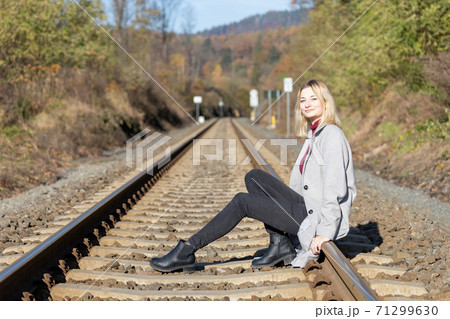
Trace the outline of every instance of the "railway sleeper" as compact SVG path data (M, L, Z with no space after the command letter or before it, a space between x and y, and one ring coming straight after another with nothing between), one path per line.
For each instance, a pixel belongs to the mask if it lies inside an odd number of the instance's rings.
M137 269L148 272L154 271L152 267L150 266L149 261L139 261L125 258L125 256L118 258L86 257L80 260L79 265L80 269L84 269L87 270L92 269L96 270L100 269L103 270L113 266L123 267L124 269L128 269L132 268ZM196 269L202 271L200 270L217 269L218 271L231 269L234 270L251 269L251 263L252 259L248 258L239 260L235 259L221 262L212 262L208 263L196 262Z
M356 268L361 275L369 279L373 279L382 273L390 276L394 276L399 277L403 275L406 271L407 270L403 268L386 266L375 265L359 264L360 265L356 265Z
M132 282L138 285L149 285L154 283L158 283L164 285L171 285L184 284L193 285L194 283L201 284L217 284L228 283L238 285L248 282L256 283L265 281L278 282L286 281L293 278L299 281L305 281L306 279L304 275L300 269L291 268L285 269L265 271L249 272L237 274L218 274L212 275L208 273L196 272L195 274L187 275L174 273L169 275L153 274L145 273L139 274L121 273L114 271L110 271L75 269L68 272L66 277L67 281L75 281L79 282L103 280L114 280L123 283Z
M131 300L167 300L171 298L194 299L201 299L220 300L228 297L227 300L252 299L253 296L261 298L269 296L274 297L278 295L283 298L292 298L304 300L312 300L313 296L308 284L295 284L276 286L260 287L237 289L222 291L203 291L197 290L187 291L144 291L116 288L109 288L85 285L67 284L58 284L52 288L51 294L54 300L70 300L77 299L88 293L94 298L104 299Z
M419 297L428 293L428 291L423 283L419 282L414 283L390 280L370 280L370 284L371 288L375 290L378 295L382 297L393 297L397 296L404 297Z
M233 229L232 231L225 235L225 238L232 239L236 239L241 238L245 236L250 237L262 237L267 236L267 232L263 229L253 230L237 230ZM118 228L114 228L109 230L107 234L111 236L137 238L143 235L142 230L126 230ZM161 239L166 238L171 235L175 235L181 238L188 238L196 232L164 232L166 231L155 232L150 230L145 232L145 236L153 235L157 239Z
M90 255L96 257L100 257L104 258L108 257L131 256L140 256L141 259L150 261L151 258L165 255L167 251L139 249L122 247L116 247L96 246L91 249ZM220 251L219 256L223 258L250 258L255 256L256 250L255 248L242 248L226 251ZM201 249L195 253L197 257L206 257L208 254L205 249Z
M165 241L159 241L128 238L108 236L104 236L99 240L100 245L109 246L113 246L128 247L133 246L143 248L155 248L161 246L166 247L173 248L175 242ZM210 244L209 247L216 248L227 248L234 245L241 246L241 247L257 245L262 246L268 246L269 242L269 238L267 236L263 238L255 238L234 240L230 240L222 241L218 240Z
M362 262L368 264L375 264L382 265L389 264L393 262L394 262L393 258L389 256L373 254L369 253L359 253L350 261L354 264Z
M151 225L151 230L158 230L168 232L195 232L200 229L198 225L192 225L178 224L174 222L169 225L165 224L155 224ZM116 229L130 230L134 229L135 230L143 230L148 229L150 225L144 224L145 223L133 222L122 221L115 225ZM264 229L263 223L240 222L233 230L239 231L250 230L259 230Z

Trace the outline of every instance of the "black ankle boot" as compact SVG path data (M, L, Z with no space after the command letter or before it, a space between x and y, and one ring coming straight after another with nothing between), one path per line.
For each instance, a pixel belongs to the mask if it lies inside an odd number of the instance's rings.
M263 256L259 258L255 258L252 262L252 268L256 268L259 269L265 267L270 267L274 266L282 261L286 265L292 262L292 260L296 257L296 253L290 242L288 237L277 233L270 233L270 244Z
M169 253L162 257L158 258L151 258L150 265L155 269L162 272L170 272L182 269L185 272L195 272L195 252L194 248L190 245L185 244L185 240L180 240L175 248L170 251Z

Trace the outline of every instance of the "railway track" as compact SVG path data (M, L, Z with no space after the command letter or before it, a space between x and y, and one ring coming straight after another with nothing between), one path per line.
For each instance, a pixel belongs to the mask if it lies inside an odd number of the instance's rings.
M392 262L389 257L364 253L373 249L366 235L353 229L347 238L336 243L345 255L351 257L355 268L333 243L324 244L324 259L308 264L305 270L286 267L252 270L250 261L268 245L268 237L261 222L245 219L229 234L197 252L197 271L192 274L178 273L162 274L150 268L149 261L152 257L163 255L172 249L179 239L187 239L217 213L237 192L245 191L243 175L256 165L256 160L245 166L240 165L248 154L248 148L238 142L229 142L248 137L255 143L244 127L234 128L229 119L225 119L191 136L224 140L223 161L207 161L201 158L201 165L193 165L193 152L187 151L188 142L178 147L170 163L159 171L154 178L144 172L116 190L113 186L97 196L100 202L92 207L92 203L86 203L87 212L80 216L70 215L62 216L47 228L35 231L38 235L23 239L25 245L10 247L0 258L0 263L8 266L0 274L0 299L101 300L366 300L375 300L389 293L403 298L422 294L422 287L392 280L372 280L380 273L396 276L403 269L384 265ZM214 146L202 146L202 154L215 154ZM237 156L236 165L229 165L235 152ZM85 217L92 221L84 225ZM254 152L252 159L260 156Z

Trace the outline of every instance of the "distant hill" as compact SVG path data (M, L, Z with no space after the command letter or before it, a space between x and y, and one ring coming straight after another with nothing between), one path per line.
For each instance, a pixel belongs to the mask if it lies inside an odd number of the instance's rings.
M287 27L299 24L306 21L307 19L308 10L304 9L295 9L297 10L274 11L270 11L261 15L260 14L248 17L238 22L215 27L197 33L204 36L218 35L237 34L251 32L264 31L268 29L274 29L280 26L283 27Z

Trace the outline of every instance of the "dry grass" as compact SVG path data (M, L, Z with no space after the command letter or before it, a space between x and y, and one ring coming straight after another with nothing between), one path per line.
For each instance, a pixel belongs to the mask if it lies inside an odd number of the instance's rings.
M445 201L450 201L448 185L450 161L446 154L450 154L450 146L446 139L427 137L423 137L420 143L413 141L414 135L423 134L417 130L417 125L429 119L437 120L445 114L445 107L442 102L433 99L430 95L422 93L415 93L404 96L393 89L388 89L380 99L377 107L372 109L365 117L358 113L345 115L344 125L348 128L347 132L354 154L355 164L359 167L373 172L383 177L396 182L401 185L423 190L429 194ZM412 140L409 141L401 140L404 138Z
M14 83L0 84L0 146L2 150L0 157L0 199L38 185L50 183L56 179L62 169L71 165L71 161L78 158L99 156L102 151L124 145L125 141L144 127L156 128L161 131L184 124L188 120L185 114L164 95L148 82L144 82L126 90L112 79L108 83L105 78L92 71L62 70L56 67L46 69L30 67L29 75L22 78Z
M30 121L11 127L5 128L1 131L0 146L4 151L0 159L0 197L5 197L37 185L53 182L60 173L60 169L70 166L73 159L89 156L94 157L100 155L102 150L122 145L127 138L126 133L120 128L120 121L124 121L126 114L117 113L114 109L101 110L75 100L67 100L62 106L39 114Z
M80 98L51 99L51 103L43 110L26 121L22 120L13 125L3 127L0 131L0 146L3 150L0 159L0 198L12 195L37 185L50 183L56 180L62 169L70 166L72 160L82 157L93 157L101 155L100 151L123 145L128 137L127 132L124 128L133 127L137 130L143 125L143 118L141 113L134 111L124 96L127 96L122 92L114 92L108 89L104 102L99 98L94 99L97 104L90 104L82 102Z

